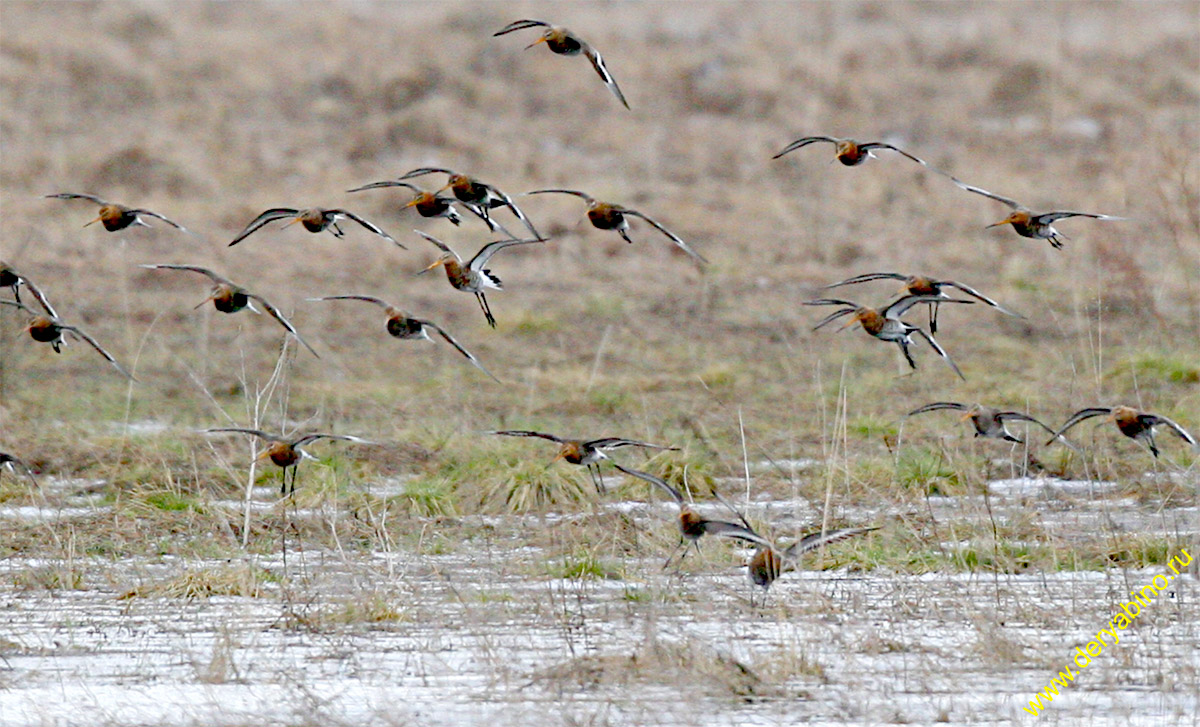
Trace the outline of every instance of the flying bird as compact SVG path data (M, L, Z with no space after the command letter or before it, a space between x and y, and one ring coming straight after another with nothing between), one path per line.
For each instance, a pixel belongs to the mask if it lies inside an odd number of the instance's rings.
M256 429L233 427L222 427L203 430L207 433L242 433L252 435L264 441L267 445L263 452L259 455L257 459L269 459L277 466L283 469L283 481L281 485L280 495L291 495L295 491L296 469L298 464L303 458L317 459L303 449L304 446L320 439L326 439L352 442L362 444L373 444L373 442L355 436L320 433L307 434L293 439L281 438ZM287 474L290 467L292 474L289 487Z
M464 265L461 257L437 238L415 229L416 233L439 248L443 254L433 263L417 274L422 274L440 266L444 266L449 282L455 289L475 294L488 323L492 328L496 328L496 322L491 312L485 296L485 290L489 289L502 290L502 284L499 278L483 267L494 254L507 247L546 241L542 239L511 239L495 241L486 245L468 262Z
M413 191L414 197L401 208L415 208L419 215L425 218L444 218L456 226L461 225L462 217L454 205L454 198L439 196L438 192L430 192L408 182L397 180L385 180L361 186L347 191L353 193L373 189L392 187L402 187ZM484 221L492 232L498 228L497 224L473 205L464 204L469 210Z
M1080 410L1073 414L1067 421L1053 436L1048 445L1060 437L1069 429L1087 419L1103 415L1106 421L1113 421L1123 435L1147 445L1154 457L1158 457L1160 453L1154 437L1154 427L1164 426L1170 429L1194 448L1199 446L1196 439L1182 427L1168 418L1140 411L1128 406L1111 407L1093 407Z
M415 318L380 298L364 295L336 295L306 299L312 301L353 300L367 302L383 308L387 316L386 329L391 336L403 340L416 340L421 339L433 341L428 332L431 328L470 361L475 366L498 383L502 383L483 366L479 360L452 337L444 329L430 321Z
M526 47L528 49L544 42L553 53L568 56L583 54L589 60L597 73L612 92L625 108L630 108L616 81L608 70L601 55L590 45L564 27L554 26L539 20L523 19L512 22L492 35L495 37L516 31L533 28L544 28L541 37Z
M967 294L1007 315L1020 318L1024 317L1003 307L999 303L968 286L952 280L940 280L925 276L906 276L898 273L878 272L855 276L824 287L828 289L882 279L893 279L905 282L900 291L903 295L913 295L932 296L944 299L950 298L942 288L953 288ZM937 334L937 302L929 302L930 334Z
M217 310L222 313L231 314L247 308L255 313L261 313L254 305L255 301L300 343L319 359L318 354L303 338L291 322L281 314L279 310L266 299L234 283L228 279L206 268L190 265L164 264L147 264L138 266L143 268L190 271L207 276L212 281L214 286L209 296L195 307L198 308L211 300Z
M805 301L801 305L833 305L846 306L825 317L812 330L817 330L843 316L850 315L850 320L838 330L843 330L858 321L867 333L881 340L896 343L901 349L911 368L915 369L916 365L908 347L913 344L912 335L917 335L926 340L930 345L946 362L961 379L965 378L955 363L933 337L918 327L904 322L899 318L915 304L928 302L970 304L974 302L933 296L912 296L901 297L881 310L867 307L843 299L821 299Z
M0 287L11 287L16 302L20 303L20 288L23 284L33 297L52 318L57 317L57 313L42 292L35 284L4 261L0 261Z
M763 547L770 547L770 543L755 532L747 525L741 525L731 522L704 518L691 508L680 491L654 475L624 467L614 462L613 466L626 474L646 481L660 488L674 499L679 509L678 524L680 535L679 544L663 565L664 570L681 550L680 564L692 546L700 553L699 541L705 534L710 535L734 538L751 542ZM718 499L732 510L733 508L717 495Z
M601 460L611 460L607 454L608 450L626 447L635 447L660 450L677 451L678 447L664 446L622 438L605 438L586 440L562 438L552 434L527 430L499 430L487 432L489 434L518 437L533 437L545 439L560 444L559 452L553 461L564 460L572 464L587 466L598 492L602 493L606 492L599 464Z
M376 225L353 213L343 209L333 209L313 208L305 209L283 208L271 208L261 213L244 228L228 246L233 246L269 223L281 220L291 220L285 227L299 222L308 232L317 233L327 229L336 237L341 238L345 234L337 223L339 219L346 218L356 222L369 231L384 238L403 249L405 247Z
M33 318L25 329L35 341L49 343L56 353L61 353L61 347L66 344L65 336L86 342L108 361L123 375L131 380L136 380L124 367L91 336L76 326L65 324L56 316L42 315L25 305L14 301L0 300L0 305L6 305L18 308Z
M85 227L100 221L105 229L111 232L121 230L131 226L150 226L141 217L150 217L158 219L178 229L186 231L184 227L157 213L143 208L132 208L119 204L106 201L94 195L73 193L57 193L44 196L45 198L62 199L82 199L90 201L100 206L98 217L85 224Z
M1048 240L1055 249L1063 248L1063 237L1052 225L1056 220L1073 217L1083 217L1110 221L1123 220L1127 218L1108 215L1073 211L1054 211L1042 213L1035 213L1016 201L965 183L950 175L951 180L962 189L1003 203L1013 210L1009 216L995 223L985 226L989 228L1010 224L1019 236L1028 238Z
M791 152L814 143L823 142L832 143L835 148L836 160L847 166L857 166L871 158L876 158L874 150L885 149L897 152L903 156L928 168L933 169L927 162L891 144L879 141L862 143L849 139L844 139L828 136L811 136L798 139L790 143L782 150L771 158L778 159Z
M450 189L458 200L469 206L474 212L490 222L490 210L507 207L526 227L533 237L540 238L541 236L524 213L518 208L509 196L497 188L467 175L458 173L448 169L436 167L425 167L412 170L403 175L398 179L403 180L434 173L448 174L448 182L438 192Z
M1054 436L1053 430L1038 420L1028 415L1014 411L1002 411L978 404L968 405L952 402L937 402L922 406L908 413L907 416L941 410L953 410L963 412L962 421L970 420L975 428L975 437L997 438L1016 443L1024 443L1022 439L1010 433L1005 425L1007 421L1024 421L1038 425Z
M587 205L587 217L593 226L602 230L615 230L628 243L633 243L628 233L630 226L627 217L636 217L646 222L670 239L678 247L701 264L709 262L680 238L660 224L644 214L635 210L615 204L600 201L583 192L565 189L541 189L527 192L527 195L550 193L567 194L581 198Z
M747 564L749 578L752 584L762 587L764 592L764 603L769 588L782 574L797 569L799 558L802 554L836 542L877 530L879 527L858 527L821 532L814 532L804 536L797 542L781 550L769 543L760 546Z

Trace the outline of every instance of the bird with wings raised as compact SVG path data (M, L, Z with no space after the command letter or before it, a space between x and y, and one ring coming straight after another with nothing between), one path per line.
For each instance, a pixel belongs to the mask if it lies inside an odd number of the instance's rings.
M1051 224L1060 219L1075 217L1083 217L1108 221L1118 221L1126 218L1111 215L1071 211L1055 211L1036 213L1020 203L1014 200L963 182L950 175L951 180L962 189L1000 202L1013 210L1006 218L985 227L990 228L1010 224L1019 236L1034 239L1045 239L1056 249L1062 249L1064 237Z
M941 280L926 276L908 276L897 273L885 272L877 272L855 276L823 287L829 289L876 280L889 279L902 280L904 284L899 292L903 295L911 295L932 296L943 299L949 299L943 288L953 288L973 297L1007 315L1020 318L1024 317L1003 307L998 303L973 288L952 280ZM937 316L938 302L928 302L930 317L930 334L937 334Z
M616 204L600 201L583 192L566 189L541 189L527 192L527 195L552 193L572 195L581 198L587 205L587 217L593 226L602 230L615 230L628 243L633 243L628 233L630 226L627 217L636 217L646 222L671 240L675 245L701 264L708 263L706 259L694 250L677 235L646 215L636 210Z
M4 261L0 261L0 287L7 287L11 289L16 302L20 303L20 289L23 285L33 297L51 317L57 317L57 314L44 293L28 278Z
M413 317L402 310L377 297L364 295L349 294L319 297L306 299L314 302L340 300L350 300L366 302L381 307L387 316L386 329L389 335L401 340L433 340L427 332L432 329L481 371L499 384L500 381L486 369L478 359L442 328L433 322Z
M1068 430L1081 422L1093 417L1104 416L1105 420L1114 422L1122 434L1146 445L1154 457L1158 457L1160 453L1154 435L1154 429L1159 426L1167 427L1195 449L1199 446L1195 437L1178 424L1165 417L1140 411L1127 405L1115 407L1089 407L1076 412L1055 432L1048 444L1061 437Z
M256 459L268 459L283 470L280 495L290 495L295 492L296 468L301 459L317 459L304 450L304 446L321 439L352 442L362 444L374 444L371 441L354 436L323 433L311 433L289 439L277 436L255 429L236 427L207 428L204 433L239 433L251 435L265 442L266 446ZM287 475L290 468L292 476L289 484Z
M230 314L246 309L262 314L254 305L255 301L300 343L314 355L319 358L315 350L307 343L294 326L276 307L263 297L248 290L207 268L191 265L169 264L146 264L139 266L148 269L177 270L193 272L206 276L213 282L213 287L209 297L199 303L196 309L210 301L219 312Z
M509 196L494 186L483 182L473 177L440 167L423 167L412 170L401 176L399 180L414 178L433 173L448 174L448 183L437 191L451 190L455 197L492 226L491 210L506 207L524 224L533 237L540 238L541 236L524 213L515 204ZM498 222L493 229L501 229L505 234L509 234Z
M915 304L929 302L972 304L973 301L943 298L935 296L913 296L903 296L880 310L864 306L842 299L821 299L805 301L801 305L819 306L833 305L844 306L820 321L812 330L817 330L845 315L851 316L849 321L838 330L843 330L856 322L861 323L863 330L874 337L884 341L897 343L910 367L916 369L909 347L913 344L912 336L917 335L924 339L946 362L960 378L965 379L958 367L936 340L922 329L901 320L901 316Z
M416 233L439 248L443 254L436 260L418 274L422 274L440 266L444 267L450 284L458 290L475 294L487 321L490 326L496 328L496 323L486 299L485 293L487 289L503 290L502 283L499 278L483 267L494 254L508 247L546 241L542 239L510 239L491 242L479 250L474 257L464 264L462 258L443 242L417 229Z
M338 220L343 218L352 220L371 232L382 237L401 248L405 247L375 224L349 211L338 208L329 209L319 208L298 209L281 207L268 209L261 213L242 230L228 246L236 245L250 235L272 222L284 220L291 220L284 227L299 223L309 232L316 233L327 230L336 237L341 238L345 233L338 224Z
M32 317L25 329L35 341L49 343L56 353L61 353L61 348L66 342L66 337L84 341L93 348L124 376L132 380L136 380L122 365L89 334L76 326L66 324L55 315L43 315L23 304L15 301L0 300L0 304L18 308Z
M635 447L649 449L677 451L678 447L657 445L636 440L611 437L587 440L564 438L552 434L529 430L499 430L488 432L488 434L517 437L531 437L544 439L560 444L559 451L553 461L563 460L574 465L584 465L588 468L598 492L605 493L603 477L599 467L600 460L610 460L607 454L608 450L626 447Z
M566 56L584 55L613 94L626 109L631 108L616 81L608 70L602 57L594 48L566 28L552 25L541 20L523 19L512 22L493 34L494 38L516 31L533 28L544 28L541 37L526 47L528 49L544 42L553 53Z
M69 193L46 194L44 198L63 199L81 199L90 201L100 206L97 217L84 225L85 227L99 221L108 232L118 231L133 226L151 227L142 217L149 217L157 219L178 229L186 231L184 227L158 213L142 208L134 208L119 204L110 202L91 194Z
M1038 420L1026 414L1015 411L1004 411L978 404L969 405L953 402L934 402L908 412L907 416L942 410L962 411L961 421L971 420L975 430L975 437L997 438L1016 443L1021 443L1025 441L1008 431L1006 421L1025 421L1041 427L1054 436L1054 431Z

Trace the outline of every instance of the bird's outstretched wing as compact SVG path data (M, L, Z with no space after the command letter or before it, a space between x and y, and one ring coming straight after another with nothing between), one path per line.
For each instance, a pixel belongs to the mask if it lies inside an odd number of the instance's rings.
M247 296L261 304L265 311L290 333L307 349L316 357L320 358L319 354L307 343L288 319L282 315L279 310L262 296L245 291Z
M1013 209L1023 209L1023 205L1014 200L994 193L976 186L970 185L950 175L949 179L960 188L973 193L981 195L1002 203Z
M206 433L242 433L252 435L267 441L280 441L279 437L267 433L261 430L236 427L220 427L216 428L210 428L203 430Z
M703 521L703 529L706 534L743 540L767 548L774 549L773 543L745 526L726 521L707 520Z
M949 410L966 411L969 407L963 404L954 402L934 402L920 407L907 413L906 416L911 416L932 411L943 410Z
M455 172L446 168L432 167L420 167L412 170L398 177L398 180L405 180L433 173L442 173L450 175L456 174Z
M407 249L403 245L375 224L353 213L343 209L331 209L326 213L348 218L356 222L368 230L382 237L403 249Z
M461 345L443 329L439 326L431 322L418 319L412 319L424 327L431 328L469 360L475 366L492 379L498 383L503 383L487 369L482 364L476 357Z
M320 439L326 439L351 442L363 444L374 444L374 442L359 437L348 435L341 435L325 433L310 433L302 436L292 442L291 444L293 448L300 447L304 445Z
M1033 417L1020 412L1012 411L1001 411L996 413L996 419L1002 421L1016 420L1017 421L1023 421L1035 424L1045 430L1053 436L1056 433L1050 427Z
M694 259L702 264L707 264L708 262L705 258L695 251L680 238L659 223L649 217L638 211L626 208L618 208L622 214L633 216L643 220L666 236L671 240L681 249Z
M181 225L171 220L160 214L147 209L139 208L127 209L127 212L137 215L142 216L142 215L156 218L182 231L187 231L187 229Z
M1068 430L1074 426L1087 419L1099 416L1105 416L1112 413L1112 409L1105 407L1090 407L1075 412L1058 430L1054 432L1052 437L1047 443L1048 446L1064 434Z
M924 330L914 326L911 332L919 335L927 341L930 345L946 362L959 377L961 379L965 381L965 377L957 365L949 355L932 336L925 332Z
M900 148L885 142L868 142L858 146L861 151L868 152L873 149L886 149L894 151L909 159L918 163L934 171L939 171L922 159Z
M952 287L972 296L1003 313L1014 317L1025 318L1020 314L1009 310L1005 308L996 301L984 295L978 291L970 287L952 280L940 280L935 283L939 286L947 286Z
M608 88L623 105L626 109L631 109L625 97L621 91L616 81L608 70L601 55L590 44L581 41L582 52L589 60L597 73L602 79Z
M772 159L777 159L795 150L799 149L816 142L827 142L837 144L842 140L828 136L810 136L798 139L790 143L782 150L773 156Z
M456 258L460 259L454 251L447 245L438 239L420 230L414 230L414 232L436 246L445 253L452 255Z
M294 217L299 213L299 209L289 208L271 208L261 213L244 228L242 232L237 235L234 240L229 243L230 247L240 242L248 236L271 222Z
M510 23L500 30L494 33L493 37L499 36L516 31L536 27L552 27L550 24L543 21L530 19L522 19Z
M879 312L887 319L899 320L911 308L919 303L934 302L941 304L946 303L974 304L974 301L961 300L934 295L907 295L899 298L888 305Z
M59 327L63 330L68 331L91 346L116 368L119 372L127 378L136 381L135 377L131 374L107 351L91 336L84 331L74 326L59 324Z
M362 186L347 190L347 193L353 193L373 189L392 187L403 187L411 190L418 194L426 192L415 184L397 180L385 180L367 184Z
M110 202L91 194L69 193L46 194L43 198L70 199L85 199L103 206L111 204Z
M672 451L678 451L680 447L657 445L640 441L621 438L608 437L585 441L583 445L598 449L605 450L631 446L652 449Z
M195 272L206 276L212 280L214 284L221 285L226 285L236 288L238 287L228 279L220 275L209 269L200 266L177 264L143 264L138 267L150 269L160 269L179 270Z
M858 528L848 528L829 531L824 533L818 532L804 536L797 542L788 547L782 554L786 559L794 559L803 553L813 550L826 545L877 530L880 527L862 527Z
M467 265L468 269L479 271L487 264L488 260L498 252L503 249L511 246L534 243L545 243L544 239L537 238L531 239L514 239L494 241L485 246L471 259Z
M884 279L908 280L907 276L896 273L882 272L864 274L852 277L830 285L823 286L823 289L828 289L865 282Z
M57 319L58 317L55 310L39 287L27 278L19 273L16 273L9 268L10 272L14 272L16 275L20 284L24 285L28 291L49 315L52 318Z
M529 430L496 430L484 432L488 434L518 437L534 437L549 440L561 444L569 441L552 434Z
M1051 223L1060 219L1072 217L1083 217L1101 220L1117 221L1126 220L1129 218L1101 214L1071 211L1053 211L1039 214L1034 217L1035 222L1045 224Z
M646 481L660 488L675 500L678 504L682 505L685 501L683 495L675 488L670 485L660 478L650 474L629 468L627 468L617 463L613 462L613 466L626 474Z
M554 189L539 189L523 193L527 195L550 193L566 194L575 196L580 198L590 205L597 201L593 197L583 192L575 190L552 188Z
M352 294L350 295L339 295L319 297L307 298L304 300L312 302L336 300L357 300L372 303L386 309L394 308L388 302L373 296Z
M1195 438L1181 426L1166 417L1151 414L1144 416L1152 426L1166 426L1187 442L1194 447L1200 446Z

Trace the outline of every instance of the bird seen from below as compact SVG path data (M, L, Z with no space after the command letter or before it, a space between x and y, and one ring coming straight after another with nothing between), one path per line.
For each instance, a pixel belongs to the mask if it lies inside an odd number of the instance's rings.
M631 108L616 81L608 70L602 57L594 48L566 28L552 25L541 20L523 19L512 22L493 34L494 38L516 31L533 28L544 28L540 38L527 46L526 50L544 42L553 53L568 56L584 55L612 93L626 109Z
M611 437L587 440L563 438L552 434L528 430L498 430L487 432L489 434L516 437L534 437L549 440L560 445L559 451L553 461L563 460L571 464L587 466L598 492L602 494L606 491L599 465L600 460L610 460L607 453L609 450L626 447L633 447L669 451L677 451L679 447L657 445L641 441Z
M243 229L227 246L234 246L250 235L272 222L283 220L291 220L284 227L299 223L309 232L318 233L327 229L334 237L343 238L345 233L338 224L338 220L342 218L353 220L369 231L384 238L403 249L404 246L376 225L353 213L343 209L328 209L318 208L300 209L279 207L266 210L260 214Z
M486 369L476 357L460 344L441 327L429 321L412 317L400 309L381 299L373 296L350 294L309 298L305 299L313 302L343 300L367 302L381 307L387 316L386 330L389 335L401 340L433 340L427 332L432 329L481 371L496 382L501 383L491 372Z
M499 278L483 267L494 254L510 246L543 242L545 239L512 239L495 241L483 246L467 264L447 245L436 238L416 229L417 234L436 246L442 251L442 255L430 265L417 274L422 274L443 265L450 284L458 290L475 294L488 323L493 329L497 325L486 299L485 290L489 289L502 290L502 284Z
M13 301L0 300L0 304L18 308L33 318L25 329L35 341L49 343L56 353L61 353L61 347L65 345L67 336L85 342L93 348L118 370L122 375L131 380L137 380L121 364L90 335L78 327L64 323L55 316L42 315L24 304Z
M262 314L254 305L255 301L301 344L315 356L319 357L315 350L307 343L294 326L278 309L262 296L255 294L210 270L199 266L172 264L144 264L142 268L161 270L177 270L193 272L206 276L213 282L213 287L209 297L199 303L195 309L210 301L219 312L230 314L246 309Z
M943 298L935 296L903 296L880 310L863 306L850 301L839 299L821 299L805 301L801 305L819 306L824 305L846 306L825 317L812 330L817 330L839 318L850 315L850 320L838 330L843 330L857 322L861 323L863 330L874 337L884 341L896 343L900 348L912 370L917 368L908 346L913 344L912 335L920 335L946 362L961 379L966 379L956 364L932 336L916 326L904 322L899 318L915 304L928 302L972 304L973 301Z
M68 200L73 199L81 199L90 201L100 206L97 217L84 225L86 227L99 221L107 231L112 232L121 230L133 226L152 227L141 218L148 217L154 218L180 230L187 231L183 226L155 212L141 208L132 208L119 204L106 201L94 195L74 193L57 193L44 196L47 198Z

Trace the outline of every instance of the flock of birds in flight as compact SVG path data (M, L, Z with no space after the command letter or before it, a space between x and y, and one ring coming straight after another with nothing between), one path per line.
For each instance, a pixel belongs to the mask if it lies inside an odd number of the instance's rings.
M474 294L489 326L497 325L485 292L503 289L500 279L484 266L500 251L515 246L548 242L508 194L473 177L443 167L421 167L392 180L374 182L350 189L349 193L399 187L414 194L403 208L414 208L423 218L442 218L456 226L463 224L459 206L505 237L487 244L466 261L442 241L420 230L415 233L438 248L440 255L423 273L442 266L453 289ZM743 540L757 547L747 566L751 582L766 589L784 572L794 569L802 553L877 529L871 526L814 532L785 548L760 535L740 513L714 491L718 500L737 516L738 522L706 519L691 508L681 492L660 478L611 461L608 452L626 447L670 451L678 448L621 438L573 439L531 430L498 430L488 434L547 439L559 445L558 460L587 467L598 492L605 492L600 462L608 459L617 470L658 487L678 505L681 558L706 534ZM880 340L897 344L911 369L917 367L910 351L916 337L926 342L960 378L966 379L955 362L935 339L939 305L984 303L1008 316L1022 317L984 294L958 281L874 271L828 285L828 289L890 279L903 281L900 297L878 309L836 297L804 301L802 305L838 307L814 326L814 331L845 317L844 329L858 322L866 333ZM1073 413L1057 431L1027 414L953 402L935 402L910 411L909 416L940 410L957 411L974 425L975 436L1024 442L1008 430L1006 422L1023 421L1040 427L1051 435L1047 445L1061 439L1067 430L1090 418L1102 416L1115 423L1121 434L1144 443L1157 458L1159 452L1153 430L1162 425L1196 448L1196 438L1170 419L1125 406L1085 408ZM1063 248L1063 237L1052 224L1072 216L1112 221L1125 218L1071 210L1036 213L1017 201L963 182L903 149L881 141L863 143L830 136L806 136L792 142L771 158L776 159L814 144L832 144L837 162L857 167L883 150L894 152L946 178L964 190L1000 202L1012 210L1007 217L987 227L1009 225L1022 237L1047 240L1055 249ZM0 305L18 309L30 319L25 329L34 341L49 343L57 353L69 337L87 343L128 379L135 379L99 342L80 327L63 322L42 289L7 263L0 262L0 288L10 288L14 300L0 300ZM190 272L207 277L212 287L207 299L220 312L230 314L246 309L269 315L314 356L319 356L291 322L266 298L207 268L185 264L147 264L147 269ZM371 221L345 209L275 207L258 214L228 245L233 247L274 222L299 223L310 233L328 232L339 238L345 234L339 222L346 219L399 247L406 247ZM586 217L596 229L613 230L630 244L630 217L649 224L702 267L708 261L680 237L642 212L571 189L536 189L525 195L561 194L579 197L587 206ZM437 323L413 316L381 298L361 293L307 298L312 302L353 301L375 305L387 316L386 333L401 340L428 339L434 331L490 379L500 382L479 360ZM265 442L261 456L283 469L281 495L294 492L296 466L308 455L303 446L322 439L364 443L369 441L355 436L318 433L286 438L252 428L222 427L204 430L209 433L242 433ZM556 55L584 55L613 95L628 110L626 98L597 50L569 30L538 20L523 19L503 27L495 36L536 28L543 32L527 49L543 43ZM100 222L109 233L146 225L151 218L186 232L183 226L154 211L110 202L91 194L56 193L47 198L88 201L99 206L98 216L85 226ZM515 237L493 215L500 210L510 211L529 236ZM902 319L913 307L924 304L929 308L929 331ZM408 181L433 174L447 175L447 183L433 192ZM16 457L0 451L0 466L35 477L31 469ZM21 301L20 290L25 289L38 307ZM948 290L967 295L969 299L951 297Z

